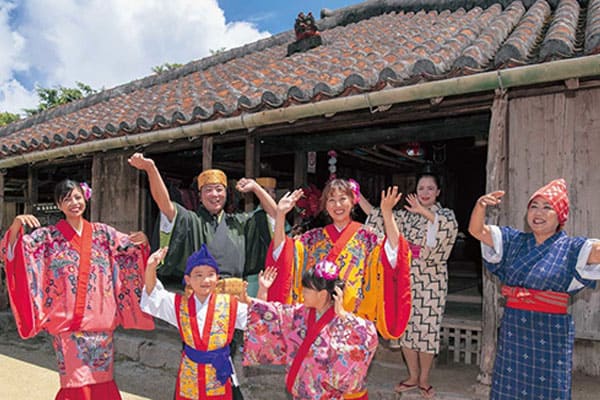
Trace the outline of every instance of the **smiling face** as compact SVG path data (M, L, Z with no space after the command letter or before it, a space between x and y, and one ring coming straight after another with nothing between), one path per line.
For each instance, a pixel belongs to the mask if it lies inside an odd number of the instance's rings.
M57 205L59 209L63 212L67 220L71 220L76 218L80 218L83 214L86 208L86 202L83 194L80 188L76 187L69 192Z
M226 201L226 189L224 185L220 184L206 184L201 187L200 192L200 199L203 205L207 210L210 214L215 215L220 213L224 206Z
M527 221L538 242L542 242L549 237L555 234L559 228L558 215L550 202L540 196L536 196L529 204L527 212Z
M209 295L215 291L218 278L217 272L212 266L201 265L193 268L189 275L183 275L187 286L188 284L193 290L195 295L200 301L204 301Z
M326 201L326 211L333 221L334 224L338 226L344 226L351 221L351 212L354 206L353 198L347 193L338 189L334 189L329 192Z
M424 176L419 179L417 185L416 194L421 205L427 208L435 204L440 193L440 190L437 184L435 179L431 176Z

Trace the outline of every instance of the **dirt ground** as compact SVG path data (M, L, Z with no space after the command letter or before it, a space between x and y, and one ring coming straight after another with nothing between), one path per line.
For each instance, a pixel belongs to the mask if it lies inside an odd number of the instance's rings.
M42 335L25 341L20 339L12 327L0 329L0 399L14 399L45 400L53 398L59 386L54 354L49 337ZM118 355L115 367L115 378L125 400L172 400L176 372L174 368L152 368ZM478 367L449 362L445 362L440 357L432 374L431 384L438 390L436 398L441 400L486 399L487 395L476 383ZM368 383L370 399L408 400L422 399L418 392L405 393L402 397L393 392L394 385L406 376L400 353L391 351L382 346L369 372ZM284 370L279 367L262 367L242 368L237 360L237 369L246 400L290 400L284 389ZM600 379L579 374L574 374L573 400L595 400L599 398L600 388ZM156 350L160 352L160 344L156 344Z

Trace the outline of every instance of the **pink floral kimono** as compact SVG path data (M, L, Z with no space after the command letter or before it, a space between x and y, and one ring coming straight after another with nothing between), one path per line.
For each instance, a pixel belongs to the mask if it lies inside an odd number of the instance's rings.
M45 330L54 336L54 345L57 356L61 387L55 399L121 399L113 377L113 332L119 324L125 328L150 329L154 327L152 318L140 310L139 301L143 284L143 274L149 250L147 246L135 246L126 235L105 224L84 222L80 237L66 221L61 220L56 226L41 227L29 235L19 234L12 257L6 256L9 252L8 233L3 239L2 248L10 299L19 334L24 338L30 338Z
M354 399L366 399L365 378L378 344L377 332L373 323L349 313L344 320L336 316L333 306L318 319L314 308L306 308L303 304L290 305L274 302L268 303L254 299L248 310L248 323L245 335L244 358L244 365L267 364L287 365L286 387L295 400Z

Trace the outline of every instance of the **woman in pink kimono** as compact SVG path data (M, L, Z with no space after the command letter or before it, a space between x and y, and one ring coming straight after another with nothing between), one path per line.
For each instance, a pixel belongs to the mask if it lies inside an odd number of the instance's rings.
M57 356L61 387L55 400L79 400L122 399L113 378L113 332L118 325L128 328L154 329L152 318L140 310L139 301L143 284L143 274L149 248L144 234L140 232L128 236L105 224L88 222L82 217L91 191L87 185L65 179L55 187L55 202L66 218L53 226L42 227L34 215L17 215L1 243L11 304L19 334L26 340L45 330L54 337L54 346ZM27 236L23 232L23 225L37 229Z
M313 268L305 270L302 276L303 303L292 305L246 298L241 300L249 303L247 328L245 336L244 365L263 364L276 364L289 366L286 377L286 386L294 400L341 399L367 399L365 384L365 378L378 344L377 332L373 323L343 310L343 292L344 282L338 278L339 268L332 262L323 259ZM274 272L269 268L264 273L269 274Z

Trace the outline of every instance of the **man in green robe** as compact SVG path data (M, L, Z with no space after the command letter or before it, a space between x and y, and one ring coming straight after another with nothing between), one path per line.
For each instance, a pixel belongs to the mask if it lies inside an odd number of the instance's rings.
M135 153L128 161L131 166L147 173L152 197L160 210L160 245L170 247L158 273L165 277L182 278L187 258L204 243L218 262L221 277L243 277L247 254L246 243L248 233L247 224L254 221L255 213L225 213L223 209L226 202L227 177L223 171L212 169L203 172L197 177L201 204L197 211L191 211L171 200L164 182L153 160L145 157L140 153ZM276 204L273 198L259 185L252 179L241 178L235 187L242 193L253 192L259 200L263 209L270 215L275 215ZM255 258L251 252L248 257Z

